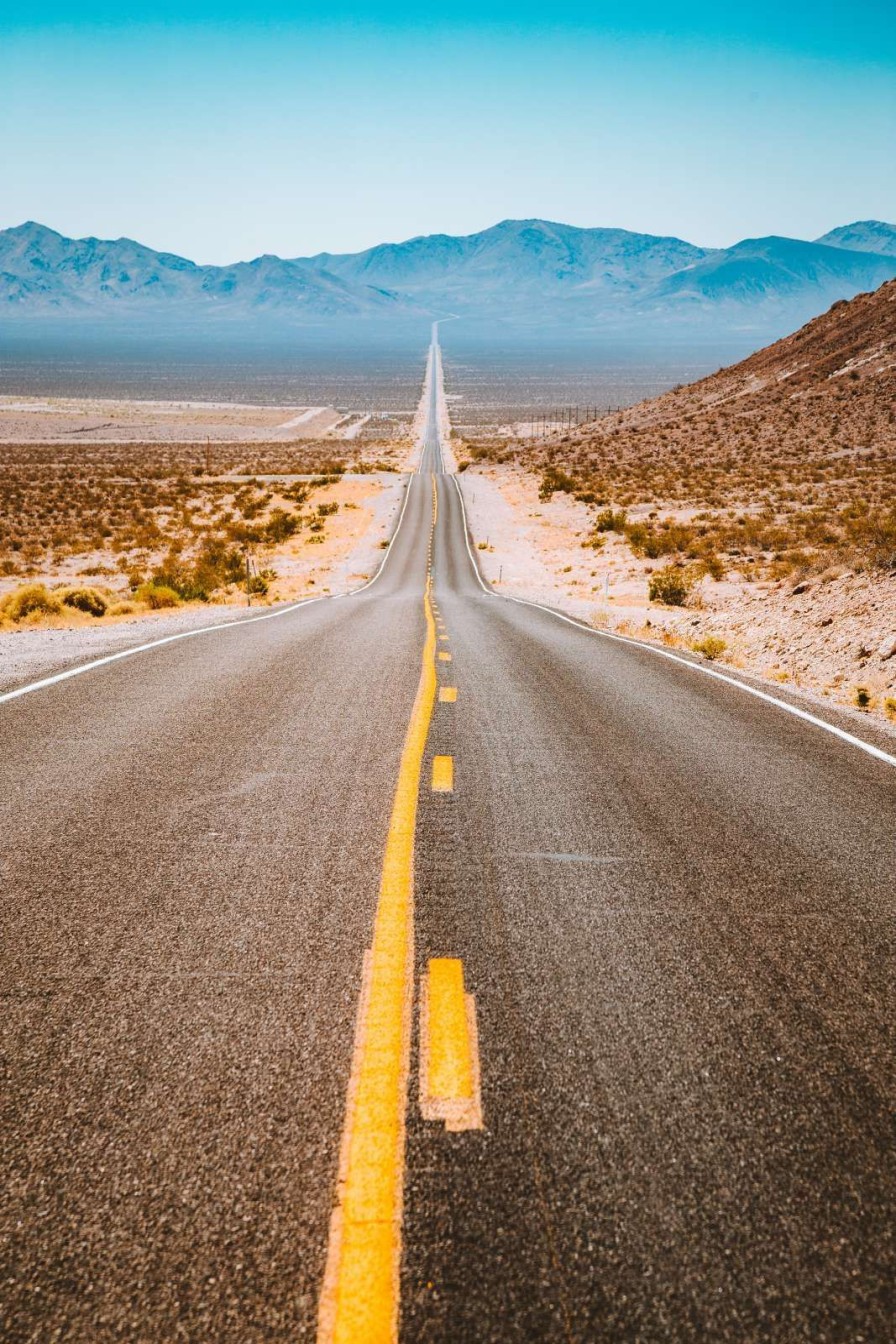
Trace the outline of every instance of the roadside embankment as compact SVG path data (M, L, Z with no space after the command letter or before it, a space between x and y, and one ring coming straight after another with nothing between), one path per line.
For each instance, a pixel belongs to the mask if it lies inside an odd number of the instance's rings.
M681 648L816 699L837 705L896 728L896 575L873 574L836 566L802 583L789 579L753 581L741 571L730 570L718 581L705 574L690 587L682 606L650 600L650 581L664 563L636 556L622 535L606 533L595 550L594 516L588 506L563 492L540 498L540 478L512 464L470 466L460 477L472 535L483 574L497 592L549 605L592 624L640 639Z

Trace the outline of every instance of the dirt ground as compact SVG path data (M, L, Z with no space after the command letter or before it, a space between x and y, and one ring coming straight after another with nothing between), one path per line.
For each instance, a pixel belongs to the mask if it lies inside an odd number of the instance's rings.
M371 418L369 413L345 413L328 406L275 406L223 403L0 396L0 442L141 442L270 442L329 437L353 440Z

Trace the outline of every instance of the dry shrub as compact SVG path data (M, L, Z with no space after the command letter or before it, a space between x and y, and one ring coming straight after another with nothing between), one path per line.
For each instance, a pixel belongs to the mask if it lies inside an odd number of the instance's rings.
M95 589L87 587L66 589L59 591L58 595L65 606L84 612L98 618L106 613L108 604L102 594Z
M59 614L62 604L59 596L48 591L44 584L33 583L21 586L6 596L0 607L4 616L13 621L18 622L29 616L36 614L53 615Z
M699 640L692 642L691 647L694 652L701 654L709 661L713 661L720 657L727 647L726 640L716 636L708 635Z
M175 590L167 585L149 582L143 584L137 589L136 597L153 610L175 607L181 604L181 598Z
M682 567L671 565L662 568L650 576L648 591L649 599L670 606L685 606L694 584L691 577Z
M552 465L548 465L543 472L542 480L539 492L539 498L544 501L550 500L554 492L574 493L578 487L577 481L566 472Z

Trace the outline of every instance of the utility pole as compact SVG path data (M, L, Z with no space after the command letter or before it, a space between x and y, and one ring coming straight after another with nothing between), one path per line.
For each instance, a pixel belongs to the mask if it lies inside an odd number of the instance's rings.
M247 596L247 606L251 608L251 582L250 559L248 547L247 546L245 553L246 594Z
M205 466L206 476L211 474L210 438L207 435L207 441L205 455Z

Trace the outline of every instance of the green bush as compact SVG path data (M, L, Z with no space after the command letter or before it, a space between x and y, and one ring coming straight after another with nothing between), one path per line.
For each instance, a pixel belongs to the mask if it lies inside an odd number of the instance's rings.
M271 511L264 528L265 540L276 545L283 542L295 534L301 526L301 518L296 514L288 513L282 509L276 508Z
M710 661L717 659L727 647L726 641L718 636L707 635L703 639L692 642L691 647L694 652L701 654Z
M42 583L25 584L11 593L3 600L2 607L3 614L10 619L17 622L34 613L57 614L61 611L61 601L57 595L49 592Z
M548 466L544 471L538 497L544 501L550 500L554 492L574 493L578 488L577 482L565 472L553 466Z
M667 521L656 527L646 523L625 524L622 528L614 529L623 531L634 553L652 559L687 551L693 543L694 537L693 529L686 525Z
M143 602L153 610L175 607L181 603L181 598L178 592L168 585L157 583L153 581L141 585L137 590L136 595L139 600Z
M283 496L296 504L301 504L305 502L310 492L308 486L301 483L294 483L282 491Z
M105 599L96 589L85 587L64 590L60 595L62 603L67 606L89 614L98 618L106 614L108 604Z
M626 529L627 517L625 510L614 511L611 506L599 512L595 521L595 531L598 533L613 532L621 533Z
M650 576L648 591L650 600L673 606L684 606L690 594L692 583L685 570L677 566L671 565L659 570Z
M207 601L215 591L230 584L240 584L245 578L245 557L239 548L220 537L206 537L195 559L187 563L173 550L153 572L149 582L153 586L171 589L183 600Z
M724 577L725 571L724 561L715 553L710 553L702 557L701 561L701 565L705 573L715 581L719 581Z

